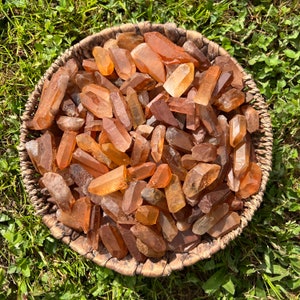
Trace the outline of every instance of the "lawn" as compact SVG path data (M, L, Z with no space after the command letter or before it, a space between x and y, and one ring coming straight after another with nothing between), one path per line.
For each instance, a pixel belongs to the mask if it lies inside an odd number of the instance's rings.
M0 200L0 299L208 299L300 299L300 157L300 3L296 0L277 0L249 1L243 0L203 1L181 0L176 1L148 0L99 1L95 0L58 1L42 0L1 0L0 6ZM73 252L61 242L54 239L39 217L35 215L21 180L18 153L20 119L27 99L42 75L54 60L65 50L85 37L113 25L130 22L135 23L146 20L156 23L174 22L178 26L199 31L208 38L224 47L254 78L269 107L274 132L273 168L262 205L248 226L239 237L211 258L176 272L165 278L126 277L96 265Z

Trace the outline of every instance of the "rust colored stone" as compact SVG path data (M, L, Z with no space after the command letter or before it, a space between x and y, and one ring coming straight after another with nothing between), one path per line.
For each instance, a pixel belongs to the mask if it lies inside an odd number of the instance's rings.
M87 172L80 164L71 164L69 168L69 172L70 176L76 185L82 189L83 194L87 196L89 194L88 193L87 189L89 184L93 178L94 177Z
M165 251L155 251L149 246L143 242L138 238L136 240L136 245L138 249L141 253L147 257L154 258L158 259L159 258L163 257L165 255Z
M110 75L113 73L114 69L115 66L113 61L111 58L108 50L103 48L99 46L95 46L97 47L94 47L92 53L95 59L96 64L98 69L101 74L105 76Z
M245 93L237 89L232 88L230 89L224 93L219 98L215 100L213 104L220 110L225 112L229 112L237 108L242 104L245 102Z
M87 233L90 227L91 204L90 198L84 197L75 201L71 209L72 210L67 212L60 209L58 209L56 213L57 219L57 220L61 222L65 225L72 228L79 232L82 232Z
M248 132L251 133L255 132L259 130L259 115L257 111L252 107L250 105L246 105L241 107L242 108L242 112L246 119L247 129Z
M165 138L166 128L164 125L159 125L155 127L153 131L150 143L151 149L151 155L153 159L155 162L159 162L161 159L163 151L164 142Z
M150 145L149 141L142 136L140 134L136 133L131 154L131 158L130 162L131 166L135 166L146 162L150 153Z
M200 119L202 122L208 133L214 137L219 137L222 133L222 131L218 123L217 116L213 108L209 105L205 106L201 105L196 105L200 118Z
M156 164L152 162L146 162L139 165L132 167L128 168L128 175L131 180L142 180L152 176L154 173L156 168Z
M123 32L117 34L116 39L118 46L121 48L128 49L126 50L131 51L139 45L144 42L144 37L133 32Z
M101 210L99 205L92 205L90 217L90 223L89 230L87 234L87 240L90 245L91 245L92 249L97 251L99 247L100 239L100 235L101 215Z
M197 195L200 192L206 188L216 180L219 174L220 168L222 168L218 165L214 164L202 163L198 163L196 166L189 171L185 179L183 186L183 190L184 194L188 197L192 197Z
M170 242L175 238L178 233L178 229L173 218L172 217L170 213L160 211L158 219L158 222L161 227L163 236L166 241Z
M233 166L234 176L238 178L240 180L247 170L249 166L250 160L250 142L247 138L244 140L235 147L233 151Z
M162 191L156 188L145 187L141 192L141 195L144 200L150 204L154 205L160 208L161 210L168 211L168 208L165 195Z
M164 66L161 59L159 55L151 49L147 43L141 43L131 51L131 55L138 69L143 73L150 74L148 75L152 76L156 81L164 83L166 79L166 74Z
M169 145L179 151L186 153L190 153L193 146L192 137L192 135L184 131L177 128L171 126L167 128L166 135L165 137Z
M183 167L188 170L192 169L198 162L198 160L197 160L190 154L186 154L181 157L181 162Z
M129 87L133 88L136 92L140 92L144 90L151 90L155 88L156 82L150 75L138 72L137 72L131 76L128 80L124 81L120 87L120 90L124 95Z
M214 145L210 143L203 143L195 145L191 150L192 150L192 156L195 160L203 162L212 162L216 159L217 155L217 147Z
M107 173L100 176L91 181L90 186L89 184L88 191L91 193L102 196L105 195L109 194L113 192L127 188L127 172L126 167L123 165L112 170Z
M114 226L110 224L105 224L101 226L100 231L101 240L104 245L110 254L118 259L122 259L127 255L128 251L128 250L124 241L118 229Z
M63 131L79 131L83 126L85 122L86 121L82 118L76 117L63 116L59 116L56 122L59 128Z
M149 205L142 205L137 208L135 215L136 220L140 223L146 225L152 225L156 224L159 214L159 210L157 207Z
M95 59L83 59L82 62L82 67L83 67L85 71L89 72L93 72L98 71L98 69Z
M137 210L142 204L143 203L143 199L141 195L142 190L146 187L147 183L144 181L134 181L129 183L128 187L124 193L122 204L122 210L123 210L125 214L130 214Z
M246 120L245 116L237 114L229 121L229 125L230 141L230 145L234 148L243 140L246 134Z
M76 146L76 137L78 133L75 131L65 131L62 136L59 146L57 150L56 159L57 165L59 169L64 169L69 166L72 159L72 155L74 150Z

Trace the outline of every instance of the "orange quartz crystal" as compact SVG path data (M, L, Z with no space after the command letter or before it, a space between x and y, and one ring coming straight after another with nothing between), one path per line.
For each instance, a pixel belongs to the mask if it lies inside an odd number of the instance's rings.
M147 225L152 225L156 224L159 214L159 210L157 207L149 205L142 205L137 208L135 215L135 219L142 224Z
M97 47L94 47L92 53L95 59L96 64L98 69L101 74L105 76L110 75L113 73L114 69L114 64L109 54L109 51L99 46L95 46Z
M155 162L159 162L161 159L163 151L164 139L165 139L166 127L163 125L159 125L155 127L153 131L150 144L151 148L151 155Z
M160 164L152 176L149 181L148 186L154 188L165 188L170 182L172 177L172 173L170 167L169 168L168 164Z
M73 152L76 146L76 137L78 133L75 131L65 131L61 139L59 146L57 150L56 159L57 165L59 169L63 169L69 166L71 161Z
M183 208L186 204L186 203L184 195L180 181L177 175L173 174L172 175L171 179L169 183L165 188L165 192L169 211L172 213L174 213L178 211Z

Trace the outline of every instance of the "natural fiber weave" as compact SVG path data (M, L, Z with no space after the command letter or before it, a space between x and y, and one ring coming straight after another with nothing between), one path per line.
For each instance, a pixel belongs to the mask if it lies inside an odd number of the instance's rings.
M146 22L137 24L128 24L117 27L109 28L88 37L70 48L52 64L40 80L27 101L22 119L19 152L22 177L31 202L35 208L36 214L41 215L44 223L48 226L54 238L60 239L74 250L99 265L104 266L125 275L131 275L140 274L146 276L156 277L168 275L175 270L179 270L186 266L189 266L201 260L209 258L218 251L225 248L227 244L241 233L261 204L271 168L272 150L272 132L271 123L266 104L251 76L247 74L234 58L232 59L243 73L245 85L248 89L246 93L247 99L251 99L251 105L259 112L260 120L260 131L253 136L253 141L258 162L262 170L262 180L259 192L246 201L241 217L241 223L239 227L220 238L212 241L203 241L194 249L186 253L169 253L161 259L147 259L145 263L138 263L129 255L121 260L114 258L103 248L98 251L91 251L84 235L80 234L58 222L51 204L47 200L38 183L38 177L25 149L25 145L36 133L29 130L24 122L31 119L37 107L43 84L45 80L50 78L54 72L68 60L73 58L80 62L84 59L92 57L92 48L98 45L103 46L104 42L111 38L115 38L117 33L124 32L134 32L141 34L151 31L158 31L180 46L187 40L192 40L208 56L211 61L218 55L230 56L223 48L196 32L178 28L173 24L153 24Z

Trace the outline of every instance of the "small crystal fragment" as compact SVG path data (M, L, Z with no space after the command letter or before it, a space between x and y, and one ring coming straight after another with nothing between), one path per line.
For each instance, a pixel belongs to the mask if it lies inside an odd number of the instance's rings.
M83 106L88 110L93 113L96 117L100 118L107 117L112 117L112 106L108 98L108 100L107 100L99 96L94 93L89 91L90 92L84 93L80 93L80 99Z
M145 187L141 192L141 194L142 198L150 204L154 205L165 211L168 211L168 208L165 195L162 191L156 188Z
M163 125L159 125L155 127L153 131L150 144L151 148L151 155L155 162L159 162L161 159L163 151L164 142L166 130L166 127Z
M65 225L74 229L79 232L82 232L87 233L89 229L90 222L91 208L91 203L90 199L86 197L82 197L74 202L73 207L72 205L71 211L66 212L61 209L58 209L56 213L57 219L57 220L61 222Z
M76 139L78 147L82 149L82 150L92 154L93 157L100 162L105 164L109 167L112 168L115 166L109 158L103 153L99 144L87 133L77 134Z
M200 104L204 106L207 106L211 101L212 94L214 90L221 73L221 71L220 67L216 66L211 66L206 72L201 82L199 87L197 93L194 98L195 103Z
M139 262L143 262L146 260L146 256L141 253L138 249L136 243L136 239L132 232L130 231L131 225L125 224L119 224L118 222L117 226L127 247L130 253L135 260Z
M144 37L133 32L123 32L117 34L116 39L117 43L120 48L123 48L128 50L131 51L136 47L142 43L144 42Z
M154 174L156 168L156 164L152 162L146 162L136 166L128 168L128 175L131 180L142 180L151 176Z
M118 229L114 226L110 224L105 224L101 226L100 231L101 240L104 245L110 254L118 259L122 259L123 258L127 255L128 251L128 250L120 233Z
M134 181L129 183L129 185L124 194L122 204L122 210L123 210L125 214L130 214L137 210L139 206L141 206L143 202L143 199L141 195L142 190L146 187L147 183L144 181Z
M241 217L235 212L230 212L225 216L217 223L211 228L207 231L212 237L217 238L218 238L233 230L239 226Z
M175 97L179 97L186 91L193 81L194 77L194 64L192 63L187 63L183 64L180 64L174 71L167 79L163 85L164 89L172 96Z
M132 139L126 129L120 121L116 119L110 118L103 118L103 129L116 149L117 149L122 152L124 152L130 147Z
M194 234L202 235L208 231L216 224L227 214L229 210L229 206L227 203L223 203L214 207L215 208L210 211L210 213L206 214L202 217L197 220L193 225L192 230Z
M231 58L230 56L216 56L214 64L220 66L223 72L230 71L234 72L233 73L233 80L231 84L232 86L233 87L237 89L242 90L244 86L243 81L243 75L241 71Z
M136 91L130 87L128 87L127 90L126 94L126 98L128 105L128 107L131 113L133 128L136 129L137 127L138 126L145 123L146 121L144 113L141 105L138 99L138 97Z
M186 231L191 228L191 224L185 221L177 221L176 224L176 228L177 226L178 230L182 232Z
M219 137L222 133L222 131L218 123L217 116L213 108L209 105L205 106L201 105L196 105L197 108L199 113L200 119L208 132L208 133L214 137Z
M161 82L165 82L166 77L165 70L164 66L161 59L159 55L151 49L147 43L144 43L140 44L131 51L131 55L138 69L142 72L148 74L153 77L156 81Z
M130 229L133 234L144 243L150 247L152 249L157 252L162 252L166 251L166 244L162 236L155 231L150 227L138 223L133 226Z
M101 210L99 205L93 205L91 210L90 219L90 223L89 230L87 234L87 240L90 245L91 245L92 249L97 251L99 247L100 237L101 214Z
M198 205L203 213L209 213L214 205L219 204L217 203L225 202L228 198L232 197L233 194L228 187L226 183L222 183L222 184L218 186L212 191L205 194L201 199Z
M83 67L85 71L90 72L94 72L99 70L96 63L95 59L91 58L92 59L83 59L82 62L82 67Z
M237 193L238 196L245 199L258 192L261 184L262 174L261 168L255 163L250 161L249 166L249 167L244 177L241 178L239 189Z
M242 104L245 102L245 93L241 91L233 88L220 95L222 96L213 102L214 106L215 106L220 110L225 112L229 112L237 108Z
M42 184L46 187L52 197L54 198L57 205L62 211L66 212L70 212L73 205L74 205L75 201L70 189L65 182L62 176L56 173L50 172L46 172L41 179Z
M97 177L109 171L108 167L104 164L98 161L90 155L78 147L73 153L73 160L74 160L81 164L93 177Z
M215 99L220 97L221 96L223 92L225 92L228 87L229 87L231 82L232 82L233 77L233 73L230 71L226 72L222 72L218 80L212 95L213 96L211 97Z
M97 67L100 73L105 76L110 75L113 73L114 69L114 64L109 54L109 51L99 46L95 46L97 47L94 47L92 53L95 59Z
M163 237L169 242L171 242L175 237L178 233L178 229L173 218L172 217L170 213L160 211L158 221L160 226L161 226Z
M196 59L197 59L199 63L199 67L198 67L200 71L204 71L208 69L211 65L211 64L209 60L197 46L190 40L188 40L183 44L183 48L185 51Z
M123 124L126 129L126 130L130 130L132 127L132 123L131 116L129 110L128 105L125 99L121 93L119 92L113 92L110 94L110 98L112 103L114 116Z
M167 128L166 135L165 137L169 145L179 151L186 153L190 153L193 146L192 137L192 135L184 131L177 128L171 126Z
M259 130L259 115L257 111L252 107L249 105L244 105L246 106L242 106L242 112L246 119L247 126L247 130L250 134Z
M59 116L56 122L59 128L63 131L79 131L83 126L85 121L83 118L75 117L63 116Z
M59 110L60 106L65 94L70 77L64 69L60 68L57 72L54 73L51 79L48 83L44 85L38 108L34 115L33 119L28 122L28 127L35 130L43 130L49 128L53 123L55 117Z
M197 160L190 154L186 154L181 157L181 162L183 167L188 170L192 169L198 162L198 160Z
M234 174L233 168L231 168L228 173L227 176L227 184L231 191L236 192L239 190L240 182L239 178L237 178Z
M128 80L124 81L120 87L120 90L124 95L129 87L133 88L136 92L140 92L146 90L151 90L155 88L156 82L150 75L138 72L137 72L131 76Z
M137 208L135 215L136 220L140 223L146 225L152 225L156 224L159 214L159 210L157 207L149 205L142 205Z
M246 134L246 120L245 116L237 114L230 120L229 124L230 140L230 144L233 148L235 147L242 141Z
M247 170L249 166L250 158L250 141L247 139L245 139L234 148L233 155L233 166L234 176L240 179L244 175Z
M168 104L171 111L173 112L177 112L182 113L188 115L194 115L195 105L193 101L190 100L192 99L181 97L170 97L168 100Z
M76 140L77 132L75 131L65 131L62 136L58 149L57 148L56 160L58 168L62 170L69 166L72 158L72 154L76 146Z
M75 184L82 189L83 194L87 195L88 193L87 189L89 184L93 178L80 164L71 164L69 170L70 175Z
M173 174L171 180L165 189L165 191L169 212L174 213L178 211L183 208L186 204L185 198L183 193L181 184L179 179L177 175Z
M99 203L105 214L109 216L113 221L117 222L122 219L126 218L125 214L122 209L122 205L123 197L122 193L118 191L105 195L100 198L100 203ZM93 202L97 202L99 201L95 201L95 198L91 198Z
M179 179L183 181L185 179L187 172L188 171L184 168L183 167L181 161L181 156L179 152L172 147L168 145L164 145L163 148L162 161L165 163L167 163L172 171L172 173L176 174L179 178Z
M115 67L115 70L118 75L121 79L126 80L130 78L136 71L136 67L132 58L129 51L127 49L119 48L110 48L109 51L110 55Z
M139 134L135 132L135 137L131 155L131 159L130 162L131 166L135 166L142 163L146 162L150 153L150 145L149 141Z
M183 191L186 196L190 198L195 196L200 192L213 183L217 178L219 174L219 172L221 168L219 165L214 164L202 163L198 163L197 165L188 172L183 185Z
M179 127L178 121L174 116L170 110L168 105L164 99L166 95L160 94L152 100L151 101L147 106L158 121L160 121L168 125L174 126L175 127Z
M199 244L201 240L200 236L193 233L191 229L187 229L189 230L183 231L184 232L179 231L175 238L168 245L168 249L172 251L179 252L188 252Z
M146 32L144 35L145 41L152 49L152 50L160 55L166 64L173 64L188 63L192 62L196 68L199 64L198 61L191 56L181 47L175 44L166 37L161 34L162 33L156 32Z
M94 79L94 74L89 72L84 71L80 71L76 74L75 78L75 82L77 86L81 89L86 85L94 82L95 78Z
M141 253L147 257L152 258L160 258L164 256L165 255L165 251L155 251L149 246L143 242L138 238L136 240L136 245L138 249Z
M68 100L63 100L61 104L61 109L63 113L67 116L72 117L76 117L78 116L78 112L77 107L74 102L70 99L66 99Z
M111 92L118 92L119 90L117 86L116 86L108 79L99 72L94 72L95 79L95 83L96 83L101 86L107 89Z
M148 138L151 134L154 128L151 126L144 124L143 125L139 125L136 129L136 132L146 138Z
M165 188L169 183L171 179L172 175L171 169L169 168L168 164L160 164L157 168L155 172L150 179L148 185L148 187L157 188Z
M96 178L92 180L87 190L91 193L102 196L120 190L127 188L127 172L126 167L123 165L112 170L107 173Z
M124 152L120 151L117 149L115 147L112 143L105 143L100 145L104 154L113 162L117 165L120 166L120 165L124 165L126 166L130 164L130 157Z
M212 162L216 159L217 155L217 147L214 145L210 143L202 143L195 145L192 149L192 156L195 160L203 162Z

